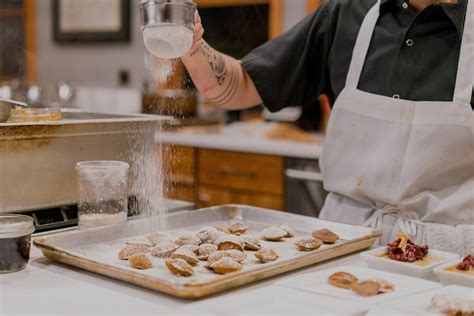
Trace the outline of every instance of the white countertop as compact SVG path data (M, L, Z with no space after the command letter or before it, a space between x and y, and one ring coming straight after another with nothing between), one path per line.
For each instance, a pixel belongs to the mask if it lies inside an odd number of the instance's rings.
M272 155L295 158L316 159L320 157L323 142L323 138L320 134L315 134L316 143L304 143L292 141L272 140L268 139L264 136L274 125L274 123L235 123L221 127L220 131L208 132L187 131L181 132L165 132L157 133L156 140L160 142L190 147L203 148L250 153Z
M16 314L43 315L63 314L72 315L143 315L184 314L188 315L203 314L221 314L227 310L234 314L242 309L242 304L258 301L259 304L267 304L265 308L273 312L287 314L313 314L316 308L320 311L335 312L338 308L333 299L328 297L282 287L274 284L277 280L312 271L320 270L325 268L345 265L366 266L357 255L348 256L344 258L318 265L237 289L205 299L194 301L178 299L162 294L54 262L42 256L39 250L33 247L30 262L25 270L9 274L0 274L0 315L4 316ZM278 307L272 308L275 301L279 301Z

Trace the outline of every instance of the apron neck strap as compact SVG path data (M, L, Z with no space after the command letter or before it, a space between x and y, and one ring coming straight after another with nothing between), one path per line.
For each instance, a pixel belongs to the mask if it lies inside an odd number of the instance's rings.
M378 0L376 4L369 10L364 19L360 28L353 51L350 65L346 80L346 87L353 88L357 88L362 71L363 66L367 55L374 30L379 16L380 6L380 0Z
M474 83L474 0L466 0L467 4L463 35L458 64L458 68L454 96L454 102L457 102L470 104L472 95L472 91Z
M454 101L469 104L471 100L473 83L474 83L474 31L474 0L465 0L467 4L466 16L463 35L460 52L454 95ZM376 4L369 10L364 19L358 34L356 42L353 51L348 73L346 80L346 87L357 89L359 81L375 27L379 17L380 9L380 0L378 0Z

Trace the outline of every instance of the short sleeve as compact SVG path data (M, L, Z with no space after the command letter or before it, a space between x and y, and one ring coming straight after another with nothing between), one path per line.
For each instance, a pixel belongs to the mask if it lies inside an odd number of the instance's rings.
M304 106L315 102L321 93L329 93L324 90L330 89L328 65L328 57L331 44L328 17L328 6L326 1L320 8L309 15L287 32L255 49L242 59L242 65L253 81L266 107L273 112L277 111L287 106Z

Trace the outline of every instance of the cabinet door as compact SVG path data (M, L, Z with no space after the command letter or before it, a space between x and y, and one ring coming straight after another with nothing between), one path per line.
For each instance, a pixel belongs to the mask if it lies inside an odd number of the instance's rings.
M196 188L194 185L178 184L171 184L165 183L164 192L165 197L169 199L180 200L195 203L196 199Z
M195 152L194 148L170 145L163 145L162 155L163 165L163 170L165 182L171 184L185 184L190 185L195 184L196 180L195 174L196 170Z
M284 202L281 195L267 194L262 193L242 192L235 191L217 188L209 186L201 186L198 190L198 200L197 204L199 208L207 207L225 204L241 204L254 206L276 210L283 210Z
M198 171L200 184L215 186L238 191L254 192L281 195L284 193L284 178L283 174L284 170L284 158L275 156L262 155L213 150L204 150L200 149L198 156Z

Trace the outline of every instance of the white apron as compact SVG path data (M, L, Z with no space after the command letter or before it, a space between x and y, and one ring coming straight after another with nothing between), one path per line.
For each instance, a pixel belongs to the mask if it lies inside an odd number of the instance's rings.
M356 41L345 87L337 99L332 111L320 163L325 187L330 192L319 217L324 219L377 228L383 232L382 245L394 238L397 231L407 233L418 242L427 242L432 248L454 251L461 253L474 252L474 116L470 104L474 74L474 0L469 0L468 4L453 102L416 102L367 93L357 89L359 80L375 26L379 16L380 0L366 15ZM431 80L427 74L425 80Z

